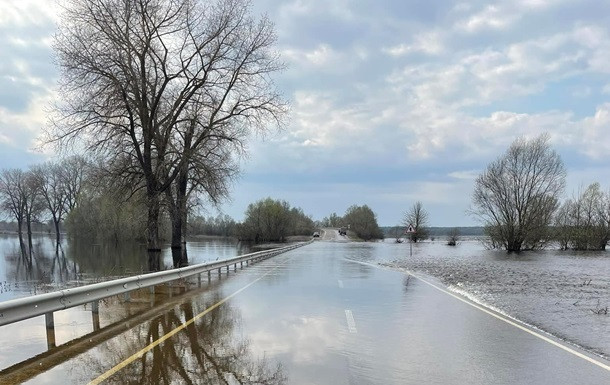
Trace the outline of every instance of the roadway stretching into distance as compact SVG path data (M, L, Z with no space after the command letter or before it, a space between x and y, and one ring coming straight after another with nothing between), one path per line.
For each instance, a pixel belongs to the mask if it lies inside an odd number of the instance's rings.
M345 242L343 238L327 230L320 241L229 274L188 295L173 297L174 306L158 304L159 314L152 313L148 320L135 322L111 337L29 379L31 384L54 383L195 383L254 382L270 384L464 384L597 384L610 383L609 363L447 291L437 283L411 275L376 267L367 257L367 250L375 245ZM150 305L147 301L109 304L105 313L100 310L103 325L114 325L118 316L126 307ZM60 334L79 327L72 322L63 324L59 316L56 325Z

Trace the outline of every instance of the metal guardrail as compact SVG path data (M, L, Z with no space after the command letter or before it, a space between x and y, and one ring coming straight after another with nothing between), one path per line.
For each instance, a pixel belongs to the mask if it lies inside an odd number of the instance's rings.
M9 324L37 316L51 314L55 311L62 310L139 289L153 286L185 278L223 268L240 263L265 259L311 243L311 241L279 248L261 251L219 261L205 263L179 268L113 280L22 298L7 301L0 303L0 326Z

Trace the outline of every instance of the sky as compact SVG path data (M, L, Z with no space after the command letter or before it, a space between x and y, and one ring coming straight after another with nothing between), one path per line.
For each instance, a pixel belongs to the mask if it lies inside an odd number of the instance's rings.
M418 200L429 213L431 226L477 226L476 219L468 215L475 178L519 136L530 138L548 132L551 145L561 156L568 172L565 196L572 197L581 187L597 181L607 190L610 173L610 0L501 0L497 1L399 0L253 0L252 11L255 15L266 14L275 25L278 51L288 68L275 76L276 85L291 105L285 128L251 138L240 176L233 185L231 199L220 207L221 212L241 221L248 204L267 197L285 200L318 220L334 212L342 216L350 205L367 205L373 209L381 226L399 225L407 210ZM58 157L48 149L40 149L38 144L55 91L58 75L52 45L58 15L53 2L45 0L0 0L0 168L23 168ZM209 207L206 215L217 215L217 210Z

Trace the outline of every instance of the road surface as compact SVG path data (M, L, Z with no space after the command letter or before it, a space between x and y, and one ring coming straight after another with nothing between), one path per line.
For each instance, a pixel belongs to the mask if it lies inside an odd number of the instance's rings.
M96 332L77 341L88 346L78 349L58 347L62 354L51 363L45 355L0 373L0 383L9 383L17 378L30 384L105 383L212 383L322 384L610 384L609 362L561 343L537 331L524 328L492 312L487 312L445 291L437 283L367 264L362 251L375 245L346 242L326 242L322 240L224 276L200 288L194 287L185 293L162 294L157 290L154 300L133 298L130 302L111 301L100 311L101 329L109 334L102 339ZM67 317L56 316L57 335L80 337L88 318L78 316L87 309L76 309ZM321 239L337 238L325 231ZM11 362L4 354L2 363ZM36 344L36 338L30 337L30 344ZM360 262L350 258L358 254Z

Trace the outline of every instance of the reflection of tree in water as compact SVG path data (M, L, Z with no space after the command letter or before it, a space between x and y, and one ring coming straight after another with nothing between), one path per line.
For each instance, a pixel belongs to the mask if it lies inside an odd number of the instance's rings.
M52 251L47 247L49 243L47 239L38 239L30 248L24 248L22 244L14 246L5 259L7 263L7 278L13 280L15 288L21 291L28 291L32 294L36 294L40 291L44 292L60 289L66 282L75 281L78 277L78 269L75 263L68 260L61 245L52 247Z
M224 304L192 323L183 330L155 347L150 351L109 379L109 383L170 384L285 384L287 379L280 363L273 369L265 359L253 357L247 340L239 340L234 330L239 318L238 311ZM131 344L112 345L111 360L104 360L105 366L110 362L127 356L160 338L182 324L184 320L190 320L201 311L222 299L218 295L199 310L192 302L182 304L179 308L158 317L151 321L145 335L142 330L134 329L138 334Z

